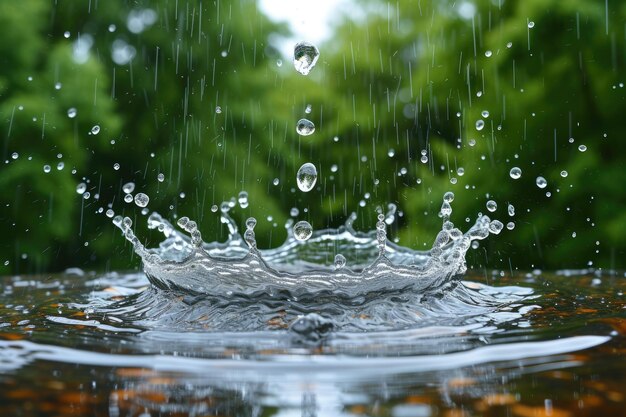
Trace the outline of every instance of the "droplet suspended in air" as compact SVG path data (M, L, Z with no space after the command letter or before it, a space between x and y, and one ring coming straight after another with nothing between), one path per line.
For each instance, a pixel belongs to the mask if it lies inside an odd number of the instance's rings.
M124 197L124 201L127 203L129 203L133 202L133 196L130 194L126 194Z
M165 178L164 174L163 173L159 173L157 177L157 179L159 182L163 182Z
M586 145L581 144L581 145L578 146L578 150L581 152L585 152L587 149Z
M124 184L122 187L122 189L124 193L129 194L133 192L135 188L135 184L132 182L131 182Z
M91 130L90 133L93 135L97 135L100 131L100 126L98 125L94 125Z
M535 24L533 21L529 21L527 27L528 25L529 30L530 29L534 28Z
M141 207L145 207L147 206L149 202L149 196L143 193L137 193L134 198L134 201L137 206Z
M302 241L306 241L311 237L313 230L311 225L306 221L299 221L294 225L293 230L294 236L297 240Z
M518 167L512 167L509 173L510 177L514 179L518 179L520 178L522 174L522 170Z
M44 173L48 173L52 170L51 169L50 165L44 165L43 168Z
M545 188L547 185L547 181L544 177L540 176L539 175L536 179L536 185L541 189Z
M309 192L315 186L317 179L317 170L315 166L311 163L304 163L300 168L297 173L297 184L299 189L304 192Z
M216 114L221 114L222 112L222 110L220 106L216 106L215 111Z
M497 203L493 200L488 200L486 204L486 208L491 212L495 212L497 209Z
M487 50L486 52L485 50L485 57L487 57L488 58L492 56L492 52L491 50Z
M511 217L515 215L515 209L513 205L509 203L507 208L508 214Z
M568 172L566 170L562 170L560 173L561 177L563 177L564 178L568 176Z
M315 125L310 120L306 119L300 119L297 123L296 130L299 135L306 136L311 135L315 130Z
M319 52L318 48L314 45L307 42L301 42L296 44L294 48L294 66L297 71L303 75L308 75L311 70L313 69L316 64L319 57Z
M485 124L483 120L482 119L478 119L475 124L476 130L480 131L481 130L483 129Z
M247 208L249 206L248 193L245 191L241 191L238 196L238 200L239 206L243 209ZM255 223L256 225L256 221L255 219Z
M81 183L79 183L76 187L76 191L77 193L82 195L87 189L87 185L83 182Z
M311 104L307 104L306 109L305 107L305 112L306 114L310 114L312 112L312 108Z
M67 114L68 117L71 118L75 118L77 114L77 109L72 107L73 108L68 109Z
M484 118L488 118L490 114L488 110L483 110L481 113L482 117Z

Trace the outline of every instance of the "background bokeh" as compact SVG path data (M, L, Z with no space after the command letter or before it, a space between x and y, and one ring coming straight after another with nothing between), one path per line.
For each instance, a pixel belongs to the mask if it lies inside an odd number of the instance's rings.
M247 190L251 205L232 211L241 224L249 215L259 218L256 234L260 247L278 246L286 236L284 225L293 207L317 229L341 225L354 210L359 215L355 228L365 230L373 228L377 206L395 203L401 212L389 235L404 246L428 250L441 224L437 215L444 191L454 191L453 220L465 230L492 198L499 204L492 216L515 227L485 241L467 257L472 267L530 270L536 268L624 268L626 217L626 153L623 135L626 106L626 3L585 0L361 1L338 10L331 38L318 46L322 54L316 67L306 78L295 71L289 57L281 55L280 45L290 41L288 24L270 21L254 1L209 1L193 0L115 1L25 0L0 2L0 138L2 146L0 173L0 274L47 272L73 267L100 270L138 268L138 259L104 213L108 208L133 218L140 237L155 245L160 237L147 230L141 208L123 201L122 185L130 181L150 197L149 208L172 220L185 215L197 220L206 240L225 239L226 231L210 208ZM313 162L320 172L316 189L306 194L297 189L294 175L303 162ZM316 123L314 135L298 137L295 122L304 116ZM522 169L521 179L512 179L508 173L514 165ZM547 188L536 187L536 176L546 177ZM89 198L75 189L86 182ZM508 202L516 208L513 218L507 214Z

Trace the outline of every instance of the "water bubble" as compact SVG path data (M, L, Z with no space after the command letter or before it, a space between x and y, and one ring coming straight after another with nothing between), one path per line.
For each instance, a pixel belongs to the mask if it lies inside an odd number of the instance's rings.
M578 150L581 152L585 152L587 149L586 145L581 144L581 145L578 146Z
M100 131L100 126L98 125L94 125L90 131L92 135L97 135Z
M507 208L508 214L511 217L515 215L515 209L513 205L509 203Z
M296 44L294 48L294 59L293 63L296 70L303 75L307 75L313 69L316 64L319 57L319 51L317 47L307 42L301 42Z
M299 189L304 192L309 192L315 186L317 179L317 170L315 166L311 163L304 163L300 168L297 173L297 184Z
M215 111L216 114L221 114L222 112L222 110L220 106L216 106Z
M513 230L515 227L515 223L513 222L508 222L506 226L508 230Z
M561 177L563 177L564 178L568 176L568 172L566 170L562 170L560 173Z
M520 178L522 174L522 170L518 167L512 167L509 173L510 177L514 179L518 179Z
M241 208L244 209L248 207L249 205L248 197L248 193L245 191L241 191L238 196L238 202Z
M547 185L547 181L544 177L540 176L539 175L536 179L536 186L542 189L546 187Z
M43 168L44 173L48 173L52 170L51 169L50 165L44 165Z
M481 113L481 116L484 118L488 118L490 114L489 111L485 110L484 109Z
M78 194L82 194L86 191L87 187L86 183L82 182L83 183L79 183L76 187L76 191Z
M485 124L483 120L482 119L478 119L475 124L476 130L480 131L481 130L483 129Z
M124 201L127 203L129 203L133 202L133 196L130 194L126 194L124 197Z
M344 267L346 263L346 258L341 254L337 254L334 259L334 265L335 269L340 269Z
M486 206L489 212L495 212L497 208L497 203L493 200L489 200L488 202L487 200Z
M129 194L133 192L135 188L135 184L132 182L128 182L122 186L122 189L124 193Z
M530 29L534 28L535 24L533 21L529 21L527 25L529 29Z
M159 173L157 176L157 180L160 182L163 182L165 178L164 174L163 173Z
M297 123L296 130L299 135L306 136L311 135L315 130L315 125L310 120L306 119L300 119Z
M305 109L305 113L308 114L310 114L312 112L312 108L311 104L307 104Z
M137 206L141 207L145 207L147 206L149 202L149 196L143 193L137 193L134 198L134 201Z
M306 241L311 237L313 230L311 225L306 221L299 221L294 225L293 230L294 236L297 240L302 241Z
M77 114L77 109L72 107L73 108L68 109L67 112L67 116L70 118L75 118Z

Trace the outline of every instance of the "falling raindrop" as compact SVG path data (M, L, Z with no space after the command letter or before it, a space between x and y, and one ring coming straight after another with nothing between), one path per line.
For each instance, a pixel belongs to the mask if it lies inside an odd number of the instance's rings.
M507 208L508 214L511 217L515 215L515 209L513 205L509 203Z
M515 227L515 223L513 222L508 222L506 227L507 227L508 230L513 230Z
M578 146L578 150L581 152L585 152L587 149L586 145L581 144L581 145Z
M94 125L90 131L92 135L97 135L100 131L100 126L98 125Z
M522 174L522 170L518 167L512 167L509 173L510 177L514 179L518 179L520 178Z
M306 136L311 135L315 130L315 126L310 120L306 119L300 119L297 123L296 130L299 135Z
M340 269L344 267L346 263L346 258L341 254L337 254L334 259L334 263L335 269Z
M247 208L249 206L248 193L245 191L241 191L238 196L238 200L239 206L243 209Z
M302 241L306 241L311 237L312 233L312 226L306 221L299 221L294 225L293 230L294 236L297 240Z
M529 21L527 27L528 25L529 30L530 29L534 28L535 24L533 21Z
M77 109L72 107L73 108L68 109L67 114L68 117L71 118L75 118L77 114Z
M316 64L319 57L319 51L317 47L307 42L301 42L296 44L294 48L294 66L297 71L303 75L308 75L313 68Z
M539 175L536 179L536 186L542 189L546 187L547 185L547 181L544 177L540 176Z
M113 167L116 171L120 169L120 164L118 163L114 163Z
M135 188L135 184L132 182L128 182L122 186L122 189L124 193L129 194L133 192Z
M488 118L490 114L488 110L483 110L481 113L482 117L484 118Z
M129 203L133 202L133 196L130 194L126 194L124 197L124 201L127 203Z
M568 176L568 172L566 170L562 170L560 173L561 177L563 177L564 178Z
M115 214L113 210L112 209L108 209L105 214L109 218L113 218Z
M51 169L50 165L44 165L43 168L44 173L48 173L52 170Z
M222 112L222 110L220 106L216 106L215 111L216 114L221 114Z
M493 200L489 200L488 202L487 200L486 206L489 212L495 212L497 208L497 203Z
M305 112L306 114L310 114L312 112L312 108L311 104L307 104L306 109L305 107Z
M297 184L299 189L304 192L309 192L315 186L317 179L317 170L315 166L311 163L304 163L300 168L297 173Z
M141 207L145 207L147 206L149 202L149 196L143 193L137 193L134 198L134 201L137 206Z
M485 124L483 120L482 119L478 119L475 124L476 130L480 131L481 130L483 129Z
M157 176L157 180L160 182L163 182L165 178L164 174L163 173L159 173Z
M87 187L87 186L83 181L76 186L76 191L78 194L82 194L86 191Z
M492 52L491 50L487 50L486 52L485 50L485 57L487 57L488 58L492 56Z

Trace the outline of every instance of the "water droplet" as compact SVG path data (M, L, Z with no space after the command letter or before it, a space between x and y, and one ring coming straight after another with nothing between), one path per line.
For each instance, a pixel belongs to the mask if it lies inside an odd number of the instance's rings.
M77 114L77 109L72 107L73 108L68 109L67 114L68 117L71 118L75 118Z
M62 83L58 82L54 84L56 85L54 86L56 90L60 90L62 87Z
M483 129L485 124L483 120L482 119L478 119L475 124L476 130L480 131L481 130Z
M94 125L90 131L92 135L97 135L100 131L100 126L98 125Z
M57 165L57 170L59 170L59 171L64 169L64 162L59 162Z
M333 140L334 142L338 142L339 141L339 137L338 136L334 136Z
M281 59L277 59L276 64L278 67L282 67L283 62L282 61Z
M529 21L527 27L528 25L529 30L530 29L534 28L535 24L533 21Z
M566 170L562 170L560 173L561 177L563 177L564 178L568 176L568 172Z
M211 213L212 211L214 213L218 211L218 206L215 204L214 203L211 207Z
M19 155L17 152L13 152L11 156L14 160L18 159Z
M133 202L133 196L130 194L126 194L124 197L124 201L127 203L129 203Z
M512 46L512 42L508 42L506 45L507 48L511 48Z
M300 168L297 173L297 184L299 189L304 192L308 192L312 190L316 183L317 179L317 170L315 166L311 163L304 163Z
M163 173L159 173L157 176L157 180L160 182L163 182L165 178L164 174Z
M481 116L484 118L488 118L490 114L489 111L485 110L484 109L481 113Z
M546 187L547 185L547 181L544 177L540 176L539 175L536 179L536 185L540 188L542 189Z
M238 202L241 208L244 209L248 207L249 205L248 197L248 193L245 191L241 191L238 196ZM255 223L256 225L256 221L255 219Z
M297 123L296 130L299 135L306 136L311 135L315 130L315 125L310 120L306 119L300 119Z
M578 146L578 150L581 152L585 152L587 149L586 145L581 144L581 145Z
M335 269L340 269L344 267L346 263L346 258L341 254L337 254L334 259L334 263Z
M506 227L507 227L508 230L513 230L515 227L515 223L513 222L508 222Z
M459 176L463 176L465 172L464 168L463 167L459 167L458 169L457 167L457 175Z
M113 218L115 214L113 210L112 209L108 209L105 214L109 218Z
M273 182L272 182L274 186L278 186L280 183L280 182L279 178L274 178Z
M444 202L451 203L454 199L455 198L454 193L449 191L450 192L446 192L443 197Z
M137 206L141 207L145 207L147 206L149 202L149 196L143 193L137 193L134 198L134 201Z
M64 38L68 39L70 37L71 33L69 31L65 31L64 34Z
M338 170L338 166L335 164L333 164L330 169L332 171L330 172L336 173Z
M511 217L515 215L515 209L513 205L509 203L507 208L508 214Z
M50 165L44 165L43 168L44 173L48 173L52 170L51 169Z
M420 158L420 161L425 164L428 163L428 157L424 155L423 154Z
M518 179L520 178L522 174L522 170L518 167L512 167L509 173L510 177L514 179Z
M215 111L216 114L221 114L222 112L222 110L220 106L216 106Z
M307 42L301 42L296 44L294 48L294 66L297 71L303 75L307 75L313 69L316 64L319 57L319 51L317 47Z
M488 58L492 56L492 52L491 50L487 50L486 52L485 50L485 56Z
M306 109L305 107L305 112L306 114L310 114L312 112L312 108L311 104L307 104Z
M86 200L90 198L91 196L92 195L88 192L84 192L86 193L83 193L83 198Z
M487 200L486 206L489 212L495 212L497 209L497 203L493 200L489 200L488 202Z
M306 241L311 237L313 230L311 225L306 221L299 221L294 225L293 230L294 236L297 240L302 241Z
M299 211L298 208L294 207L290 209L290 216L295 217L297 217L299 215Z
M489 230L492 234L496 234L496 235L500 233L504 227L503 223L498 220L494 220L489 223Z
M122 186L122 189L124 193L129 194L133 192L135 188L135 184L132 182L128 182Z
M113 167L116 171L120 169L120 164L118 163L114 163Z
M82 182L83 183L79 183L76 187L76 191L78 194L82 194L86 191L87 187L86 183Z
M389 157L393 157L395 154L395 150L392 148L391 147L388 151L388 153L387 153Z

